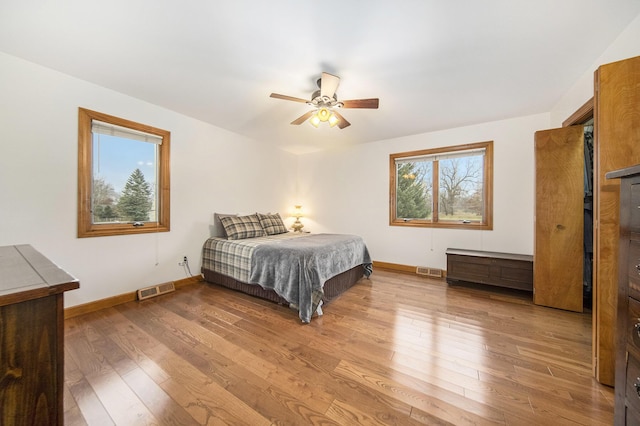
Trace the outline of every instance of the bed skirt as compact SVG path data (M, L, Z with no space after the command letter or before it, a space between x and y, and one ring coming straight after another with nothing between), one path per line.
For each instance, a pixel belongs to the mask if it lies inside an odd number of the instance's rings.
M207 269L203 269L203 274L205 281L219 285L270 301L286 305L290 304L271 289L264 289L259 285L247 284L236 280L230 277ZM323 303L326 304L354 285L357 282L364 277L364 269L363 265L359 265L334 277L325 282L323 289L324 289Z

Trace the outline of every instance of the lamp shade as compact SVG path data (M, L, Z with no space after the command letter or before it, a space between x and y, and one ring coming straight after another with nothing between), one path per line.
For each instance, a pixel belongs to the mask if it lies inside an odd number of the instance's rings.
M294 209L293 216L294 217L298 218L303 217L302 208L300 205L296 205Z
M331 116L333 115L329 109L323 107L318 110L317 115L320 121L324 122L328 121Z
M315 114L313 114L309 121L313 126L317 128L319 125L321 121L316 112Z

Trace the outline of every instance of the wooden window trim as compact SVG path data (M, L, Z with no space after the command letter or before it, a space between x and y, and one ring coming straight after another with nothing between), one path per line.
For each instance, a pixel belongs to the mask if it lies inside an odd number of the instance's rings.
M121 118L79 107L78 118L78 238L90 237L137 234L157 232L168 232L170 228L170 131L160 129ZM160 149L159 159L158 194L158 222L145 222L144 226L134 226L130 223L104 224L93 224L91 217L92 165L92 135L91 126L94 119L100 121L156 135L163 139Z
M456 229L493 230L493 141L485 141L476 143L445 147L391 154L389 158L390 193L389 208L389 226L414 227L443 228ZM407 221L395 217L396 207L396 159L404 157L413 157L425 155L432 155L440 153L477 149L479 148L485 148L485 155L483 184L484 198L483 196L484 210L484 222L463 223L443 221L443 222L415 219ZM437 217L438 210L438 203L434 202L433 211L433 217ZM437 190L438 180L434 176L434 189ZM434 174L438 173L437 165L434 165ZM438 198L434 194L434 201Z

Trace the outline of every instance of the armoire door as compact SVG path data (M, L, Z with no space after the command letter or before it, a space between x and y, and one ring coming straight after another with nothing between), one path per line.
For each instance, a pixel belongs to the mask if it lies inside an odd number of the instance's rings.
M593 320L594 372L598 382L613 386L615 373L615 335L618 287L619 209L619 191L620 183L618 179L608 180L604 177L608 172L632 166L640 163L640 56L600 66L595 74L594 145L594 270L593 282L594 298Z
M583 312L584 188L584 126L572 126L558 129L539 131L535 133L535 193L534 288L533 300L535 304L578 312Z

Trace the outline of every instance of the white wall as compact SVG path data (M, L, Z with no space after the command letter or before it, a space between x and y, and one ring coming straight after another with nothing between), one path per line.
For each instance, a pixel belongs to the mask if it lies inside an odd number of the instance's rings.
M0 245L30 244L80 280L81 288L65 294L66 307L133 291L139 288L185 277L185 271L177 264L185 254L189 257L192 273L199 273L201 245L208 235L213 211L230 212L278 211L285 214L296 200L292 198L295 190L295 157L291 154L267 148L237 135L170 111L5 54L0 53L0 222ZM171 231L167 233L77 239L76 235L77 201L77 110L80 106L171 131Z
M631 23L602 54L582 76L567 93L563 96L553 108L551 112L552 127L561 127L563 121L571 115L594 95L594 73L598 67L602 65L640 55L640 14Z
M365 239L374 260L402 264L446 268L446 249L450 247L529 254L533 253L534 169L533 156L533 140L535 131L548 128L550 123L548 113L365 144L338 151L309 154L299 156L299 198L307 214L304 219L305 229L315 232L339 232L359 234ZM389 226L389 154L408 151L479 142L494 140L494 229L490 231L438 229Z

